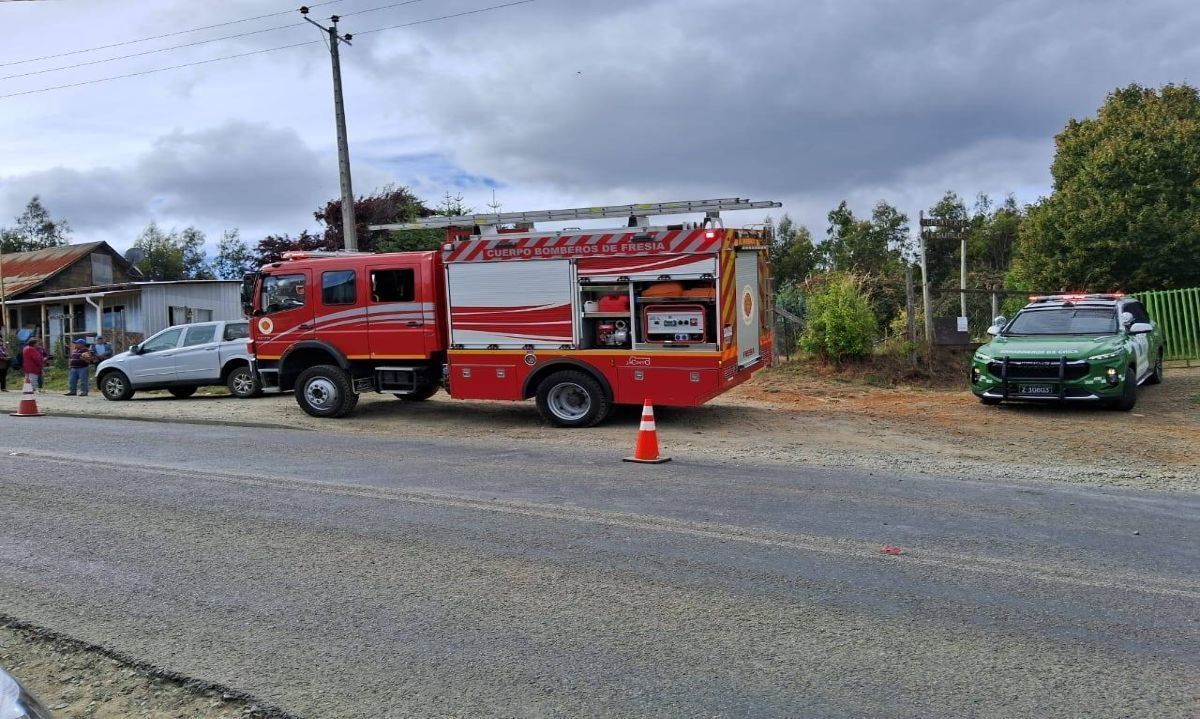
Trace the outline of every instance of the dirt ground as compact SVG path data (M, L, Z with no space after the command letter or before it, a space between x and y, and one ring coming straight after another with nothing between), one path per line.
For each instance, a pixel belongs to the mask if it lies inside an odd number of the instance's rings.
M699 408L657 408L658 427L664 451L679 459L731 462L752 461L922 473L978 479L1032 479L1117 485L1153 489L1200 490L1200 368L1169 368L1164 384L1141 388L1137 409L1127 413L1095 407L1009 404L984 407L965 388L933 389L913 387L883 388L824 377L798 362L762 371L750 382ZM542 423L532 403L454 401L442 393L423 403L400 402L389 395L364 395L354 415L343 420L319 420L302 413L290 393L240 401L215 392L180 401L164 393L142 393L126 403L107 402L94 390L87 399L46 392L37 399L46 412L178 421L212 421L413 438L446 437L482 441L505 441L611 450L615 459L628 453L634 441L639 410L624 407L604 425L586 430L561 430ZM15 408L20 393L0 394L0 411Z
M1200 491L1200 368L1170 369L1163 385L1142 388L1136 410L1126 413L1090 407L1019 405L984 407L965 389L884 388L827 377L797 362L765 371L748 383L700 408L656 410L663 451L679 459L740 463L749 461L850 468L893 473L921 473L988 481L1048 480L1178 491ZM611 450L615 462L632 448L639 415L638 408L624 408L604 425L587 430L562 430L542 424L532 403L462 402L441 394L423 403L405 403L386 395L365 395L353 417L341 420L317 420L302 413L289 393L241 401L213 391L180 401L164 393L144 393L125 403L107 402L94 390L88 398L66 397L55 391L37 396L41 409L52 414L246 424L249 443L256 425L413 438L448 437L485 442L502 441ZM87 649L0 627L0 663L22 679L61 717L227 718L263 715L246 702L151 675ZM14 411L20 393L0 394L0 411Z
M270 716L250 703L218 690L184 686L179 682L152 675L70 641L48 637L27 629L17 629L0 625L0 665L16 677L59 718L117 719L148 718L159 719L231 719Z

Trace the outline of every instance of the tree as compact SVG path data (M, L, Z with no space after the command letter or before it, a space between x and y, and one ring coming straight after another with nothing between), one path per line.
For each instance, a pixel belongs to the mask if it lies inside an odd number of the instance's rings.
M903 254L910 249L911 241L907 216L886 202L880 201L875 206L870 220L857 219L843 200L828 216L827 242L821 247L825 266L831 270L861 274L885 275L894 273L901 267Z
M871 309L871 304L859 279L846 273L834 273L827 276L818 288L806 297L807 308L805 329L800 340L801 347L806 351L836 362L852 357L863 357L871 352L878 328L877 320Z
M225 231L218 243L218 253L212 264L212 270L218 279L241 279L246 272L253 271L256 267L254 253L246 242L242 240L237 229Z
M281 261L283 253L288 252L320 250L326 247L325 239L304 230L294 239L287 234L277 235L269 235L258 242L253 253L253 266L258 267Z
M359 251L369 252L376 251L375 243L388 235L369 231L369 225L402 222L434 214L405 186L387 185L372 194L355 199L355 220ZM322 236L324 249L335 250L344 248L344 240L341 207L341 198L328 201L325 206L314 212L314 218L326 227Z
M64 245L68 244L69 224L64 220L54 220L47 209L42 205L39 196L34 195L29 201L21 215L17 217L15 227L0 229L0 251L7 253L31 251Z
M1200 286L1200 140L1200 93L1190 85L1167 85L1157 90L1134 84L1111 93L1095 118L1072 120L1056 138L1056 154L1052 165L1053 193L1032 207L1021 227L1010 278L1019 288L1043 290L1150 290Z
M158 281L193 279L212 279L213 275L207 266L207 258L204 250L205 236L203 232L193 227L165 233L152 221L136 239L132 247L142 251L143 257L136 265L146 279Z
M817 256L809 230L805 227L795 225L789 215L784 214L777 225L768 217L767 226L771 238L770 261L776 287L781 289L801 284L815 268Z
M957 287L960 268L961 243L955 240L936 239L925 242L926 263L930 287ZM970 220L965 202L953 191L947 190L941 199L926 212L926 217L932 220L955 221L966 221Z

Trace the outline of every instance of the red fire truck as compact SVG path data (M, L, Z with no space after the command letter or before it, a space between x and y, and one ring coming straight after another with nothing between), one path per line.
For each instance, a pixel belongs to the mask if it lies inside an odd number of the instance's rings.
M730 199L529 212L426 218L410 223L371 227L375 230L445 228L448 239L439 251L383 254L351 253L292 253L248 276L247 305L256 370L264 386L294 391L298 404L313 417L340 417L352 412L362 392L392 393L403 400L424 400L443 388L455 399L535 400L544 419L563 427L587 427L602 421L616 404L699 405L744 381L771 360L772 332L767 242L762 231L724 228L721 211L780 207L780 203ZM534 222L563 222L621 217L627 224L617 229L535 231ZM649 217L703 212L703 222L652 226Z

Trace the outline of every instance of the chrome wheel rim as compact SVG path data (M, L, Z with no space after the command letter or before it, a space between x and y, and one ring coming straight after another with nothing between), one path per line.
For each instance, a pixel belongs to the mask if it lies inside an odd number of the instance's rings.
M560 420L569 421L578 421L587 415L591 408L592 402L590 395L580 385L573 383L563 383L557 385L550 390L547 397L547 404L552 414Z
M104 384L105 393L112 395L119 395L123 392L124 384L119 376L111 375L105 379Z
M304 389L304 395L310 406L320 410L332 409L336 405L338 398L338 389L332 381L326 378L318 377L308 382Z
M253 393L253 379L247 372L239 372L234 375L233 382L233 390L235 394L242 395L247 395Z

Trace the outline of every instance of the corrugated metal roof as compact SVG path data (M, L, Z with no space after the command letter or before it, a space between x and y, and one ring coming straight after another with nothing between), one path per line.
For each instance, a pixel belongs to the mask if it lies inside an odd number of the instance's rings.
M105 244L103 241L62 246L22 253L5 254L1 261L3 266L1 270L6 297L14 297L44 282Z

